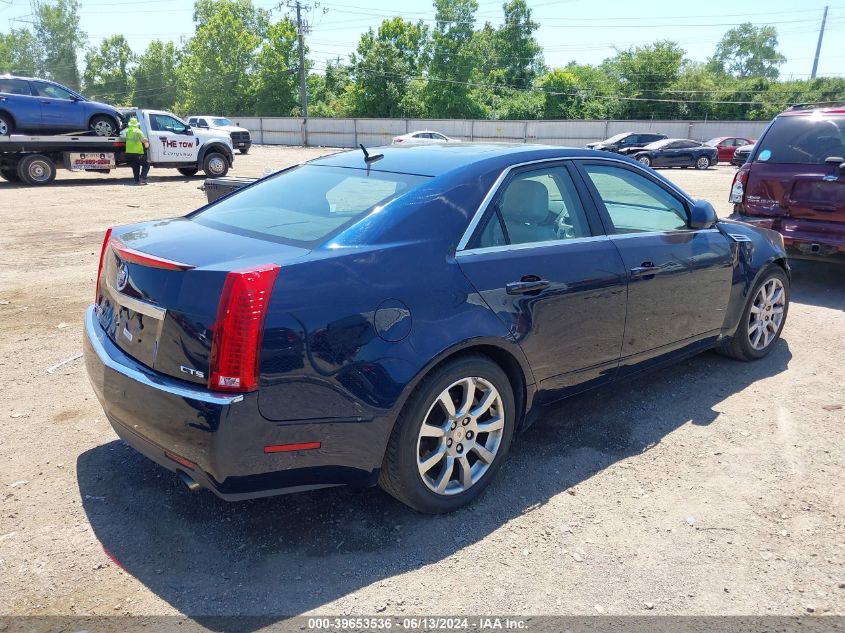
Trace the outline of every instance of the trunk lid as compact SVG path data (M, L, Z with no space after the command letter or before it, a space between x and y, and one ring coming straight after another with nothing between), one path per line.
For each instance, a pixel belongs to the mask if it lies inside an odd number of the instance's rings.
M213 334L221 292L228 272L270 263L283 265L309 254L306 249L218 230L183 218L117 229L104 255L98 290L97 312L100 323L111 340L126 353L156 371L197 384L207 384Z

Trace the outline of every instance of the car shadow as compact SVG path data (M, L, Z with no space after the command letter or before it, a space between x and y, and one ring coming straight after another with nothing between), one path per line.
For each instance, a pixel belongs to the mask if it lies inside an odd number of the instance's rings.
M445 516L430 517L412 511L377 488L362 490L338 488L237 503L225 503L207 492L189 493L175 477L116 440L87 451L77 459L77 472L82 504L97 538L110 558L173 608L212 630L224 630L220 616L250 615L258 619L242 621L240 627L251 631L316 608L361 588L439 561L484 538L514 518L529 512L619 461L647 452L668 434L687 424L708 425L716 419L720 402L752 383L784 371L792 358L787 342L781 339L768 357L755 363L738 362L709 352L640 378L571 398L542 412L535 424L517 439L506 463L486 493L474 505ZM414 604L416 596L402 595L401 584L384 608L389 614L396 604Z
M802 260L790 260L792 275L790 287L792 295L791 302L812 305L845 311L845 258L840 262L833 262Z
M110 186L129 185L133 178L131 172L125 174L111 176L104 174L100 178L94 177L61 180L59 177L47 186L52 190L64 188L71 188L89 186ZM148 181L152 184L159 182L167 183L176 181L195 182L200 183L208 177L203 174L198 174L191 176L185 176L175 172L161 175L150 174ZM0 189L21 189L25 188L37 190L39 187L32 187L19 182L11 182L0 179Z

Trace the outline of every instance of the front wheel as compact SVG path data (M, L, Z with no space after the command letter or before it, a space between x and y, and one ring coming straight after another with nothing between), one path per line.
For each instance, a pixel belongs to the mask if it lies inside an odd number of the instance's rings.
M773 265L762 274L760 279L750 294L743 312L739 326L732 340L720 348L720 352L737 359L747 361L759 359L770 353L780 336L785 323L789 305L789 280L784 270L777 265Z
M248 154L249 150L249 148L240 148L239 150L240 154L244 155Z
M701 170L705 170L709 168L711 164L710 159L706 156L700 156L696 161L695 165L696 169Z
M97 136L104 137L112 137L117 135L119 131L116 121L107 115L97 115L91 119L89 126L92 131L94 131Z
M644 166L649 167L650 167L652 163L650 157L646 156L641 156L637 158L637 161Z
M513 391L507 376L499 366L486 357L474 354L461 357L440 367L418 385L396 422L389 441L378 483L385 491L416 510L431 514L450 512L471 502L488 486L506 456L512 439L516 416Z
M229 165L227 159L223 154L216 152L211 152L203 159L203 170L206 175L210 177L223 177L228 173Z

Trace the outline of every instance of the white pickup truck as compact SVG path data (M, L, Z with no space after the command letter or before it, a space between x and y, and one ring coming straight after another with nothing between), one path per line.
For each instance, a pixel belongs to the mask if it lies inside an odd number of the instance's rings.
M63 167L72 171L87 171L105 173L126 164L125 137L101 137L90 133L61 135L30 135L16 134L0 136L0 178L33 186L47 185L54 181L58 168ZM149 140L148 158L151 166L158 168L174 168L186 176L192 176L201 170L211 178L226 176L233 163L232 139L225 133L193 129L170 112L133 108L125 108L120 113L127 119L133 115L138 118L141 129Z
M141 129L149 140L148 158L151 166L158 168L175 167L182 175L191 176L201 170L209 177L221 177L226 175L233 162L233 147L229 133L193 128L172 113L163 111L131 108L120 108L121 113L127 121L132 115L138 119Z

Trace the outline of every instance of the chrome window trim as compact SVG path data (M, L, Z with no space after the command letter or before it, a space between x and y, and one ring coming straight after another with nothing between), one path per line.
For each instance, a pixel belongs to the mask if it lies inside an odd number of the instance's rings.
M477 252L492 252L488 249L508 250L520 247L525 248L539 244L544 245L558 244L599 237L609 237L607 235L555 240L538 243L496 246L479 249L467 249L468 244L485 213L490 203L509 174L516 169L528 166L569 161L598 161L608 163L619 163L642 173L648 177L648 173L642 166L637 163L604 156L575 156L538 159L515 164L507 167L500 173L476 210L467 228L463 234L456 248L455 256ZM670 181L659 177L658 181L690 205L694 205L694 200ZM667 232L656 232L651 234L664 234ZM635 235L646 235L642 233Z
M100 325L96 318L93 306L89 306L85 315L85 329L87 338L93 349L102 363L108 368L147 387L190 400L203 402L218 405L230 405L241 401L245 398L242 394L232 395L211 392L198 387L176 384L154 375L123 364L111 357L105 346L107 339L106 333Z
M713 227L705 229L684 229L661 231L635 232L627 233L611 234L608 236L611 240L628 239L640 237L652 237L665 235L682 234L686 235L692 233L706 233L721 232L716 228L711 228Z
M565 244L580 243L586 243L600 241L609 241L609 235L594 236L571 238L564 238L539 242L530 242L515 244L500 245L466 250L457 252L455 257L470 257L476 255L506 251L513 251L554 246Z

